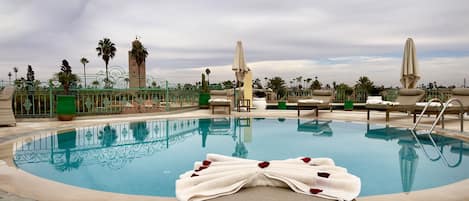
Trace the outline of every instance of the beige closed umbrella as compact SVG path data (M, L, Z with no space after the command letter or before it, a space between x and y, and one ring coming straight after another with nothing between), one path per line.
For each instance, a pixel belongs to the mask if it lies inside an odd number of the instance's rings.
M237 42L232 70L235 72L236 80L236 84L234 92L235 92L234 97L235 95L235 104L237 104L236 91L236 89L239 85L239 81L244 79L245 76L249 70L245 62L244 52L241 41L237 41Z
M403 86L403 88L415 88L418 80L420 79L418 62L417 61L415 44L411 38L408 38L406 41L404 51L402 66L401 73L401 78L400 80Z

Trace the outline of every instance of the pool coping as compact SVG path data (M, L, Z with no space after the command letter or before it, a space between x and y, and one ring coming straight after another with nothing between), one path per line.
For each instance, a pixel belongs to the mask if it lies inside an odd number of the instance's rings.
M92 190L60 183L32 175L15 167L0 165L0 189L23 197L29 197L40 200L135 200L175 200L175 198L170 198L154 196L143 196L114 193ZM416 191L409 193L401 193L360 197L357 200L451 200L469 200L469 193L464 190L469 184L469 178L458 182L434 188ZM130 115L122 116L117 115L94 118L86 118L76 120L85 123L79 126L90 126L103 124L107 122L111 123L133 121L183 118L228 117L267 117L266 115L250 113L235 113L231 115L220 114L212 115L204 110L198 110L189 116L187 111L183 113L169 113L164 115L158 114L154 116L150 114L134 116ZM13 138L0 143L0 147L24 137L29 137L37 132L60 130L77 126L64 125L63 127L45 129L13 134ZM451 130L444 130L443 135L452 137L452 135L467 142L469 138L464 134L455 133ZM362 123L366 124L366 121L319 118L329 120ZM47 193L44 190L53 188L63 195L55 195ZM281 116L268 116L268 118L279 118L298 119L290 115L289 117ZM368 121L368 123L382 125L386 123L378 121ZM404 125L394 122L390 126L406 127L409 125ZM302 117L302 119L315 119L312 116ZM446 195L452 197L441 197L441 195ZM286 114L283 111L279 114ZM29 121L18 121L21 122L31 122ZM182 117L178 114L184 114ZM454 192L449 195L448 192ZM291 112L296 113L296 111Z

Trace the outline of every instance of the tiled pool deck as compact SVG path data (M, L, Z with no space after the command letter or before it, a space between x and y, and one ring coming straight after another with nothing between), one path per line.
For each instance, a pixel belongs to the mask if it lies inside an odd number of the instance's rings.
M16 127L0 127L0 159L7 164L0 164L0 200L78 200L82 201L89 200L175 200L175 198L168 198L127 195L90 190L63 184L37 177L16 168L12 161L12 144L15 140L32 135L36 132L50 130L56 130L114 122L169 118L179 118L227 116L223 113L211 114L209 110L187 110L183 112L167 113L102 116L80 117L73 121L67 122L60 122L53 119L19 119ZM358 197L359 201L386 201L390 200L419 201L445 200L450 201L469 201L469 179L432 189L403 193L365 197ZM213 200L254 200L258 201L277 200L325 200L318 198L294 193L284 189L262 187L244 190L234 195L218 198ZM344 111L336 110L332 112L320 110L319 119L328 119L359 122L366 122L366 111ZM297 118L296 110L274 110L262 111L254 110L250 112L232 112L231 116L252 117L274 117ZM469 141L469 117L464 121L465 133L458 133L459 123L455 116L448 115L445 122L446 130L439 132L446 135ZM391 114L390 125L402 127L412 127L412 116L397 112ZM384 124L385 116L383 112L372 112L370 123ZM422 127L429 127L434 117L424 117L422 121ZM301 118L311 119L315 118L313 112L302 111Z

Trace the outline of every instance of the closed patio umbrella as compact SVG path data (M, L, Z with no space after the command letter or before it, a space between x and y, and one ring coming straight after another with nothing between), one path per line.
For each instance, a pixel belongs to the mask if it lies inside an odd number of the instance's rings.
M400 80L403 86L403 88L415 88L417 82L420 78L419 71L419 67L417 62L415 45L412 39L408 38L406 41L404 50L402 66L401 73L401 78Z
M244 55L244 53L241 41L237 41L234 60L233 64L232 69L235 73L236 79L236 84L234 92L235 92L235 102L237 105L236 96L236 87L240 86L239 85L239 81L242 80L244 80L245 75L249 70L249 69L246 65Z

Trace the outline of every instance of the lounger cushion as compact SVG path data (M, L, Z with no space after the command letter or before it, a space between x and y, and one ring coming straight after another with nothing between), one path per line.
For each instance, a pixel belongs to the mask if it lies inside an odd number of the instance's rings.
M400 89L399 91L399 95L402 96L414 96L421 95L425 93L425 91L420 89Z
M469 96L469 88L455 88L452 90L452 94L456 95Z
M333 94L331 90L315 90L312 92L313 96L332 96L332 94Z

